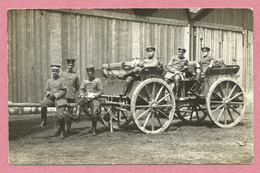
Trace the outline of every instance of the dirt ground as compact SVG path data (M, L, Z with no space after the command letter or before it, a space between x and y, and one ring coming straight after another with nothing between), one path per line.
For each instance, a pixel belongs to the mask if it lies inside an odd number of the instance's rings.
M98 135L94 136L89 132L91 125L90 119L84 115L80 123L73 123L72 127L76 132L67 136L62 141L59 136L55 136L54 119L53 114L48 116L48 126L43 128L36 128L40 121L40 114L24 115L9 115L9 163L21 165L58 164L121 164L249 164L253 162L254 156L253 113L246 113L246 114L240 123L235 127L228 129L222 129L214 125L208 118L198 125L188 125L175 118L167 130L159 134L144 134L137 128L133 122L128 125L126 129L111 132L99 122L98 125Z

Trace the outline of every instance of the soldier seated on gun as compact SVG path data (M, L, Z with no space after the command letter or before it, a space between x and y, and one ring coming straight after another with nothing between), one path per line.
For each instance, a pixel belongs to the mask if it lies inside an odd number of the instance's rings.
M158 59L155 56L155 48L151 46L150 46L146 48L147 54L148 55L148 59L145 59L141 62L132 70L131 70L125 74L121 75L117 75L118 78L124 80L126 79L126 83L124 88L123 93L120 93L120 96L122 96L126 95L128 89L134 80L139 80L138 72L139 73L141 71L142 67L156 67L160 64Z
M201 84L201 76L204 75L205 75L205 73L208 68L212 68L215 61L215 59L210 55L209 54L210 48L205 46L201 48L202 53L202 57L199 62L195 64L196 74L196 86L194 90L193 91L195 92L200 89L199 88Z
M47 80L47 82L45 88L45 97L43 101L41 103L41 119L42 121L39 127L42 127L47 125L47 107L50 106L56 106L56 107L58 114L58 120L59 126L60 138L63 139L66 137L64 136L65 130L65 116L64 112L67 104L67 101L65 96L66 92L66 84L65 79L59 76L60 70L61 65L51 65L52 74L52 78Z
M98 114L100 113L100 97L103 93L103 85L102 81L98 78L95 77L95 66L91 65L87 67L86 68L88 78L82 82L81 87L80 85L79 95L81 99L78 101L77 112L77 118L79 119L81 113L81 109L82 107L84 111L87 115L88 114L87 111L89 107L92 120L92 133L95 137L96 133L96 130Z
M180 84L180 79L182 79L184 78L182 73L182 69L183 70L188 67L189 64L187 59L184 56L186 49L184 48L178 48L178 55L174 55L170 60L168 64L166 69L167 71L165 75L165 79L168 84L174 82L175 87L174 88L175 91L174 91L176 99L179 99L180 95L180 87L179 82Z

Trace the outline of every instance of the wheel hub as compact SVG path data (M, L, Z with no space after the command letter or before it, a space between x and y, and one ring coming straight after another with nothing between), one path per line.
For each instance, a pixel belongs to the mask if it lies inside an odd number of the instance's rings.
M223 101L223 105L226 107L227 107L230 101L229 98L225 98Z
M154 110L156 106L157 108L158 104L157 101L152 101L149 106L151 110L152 108Z

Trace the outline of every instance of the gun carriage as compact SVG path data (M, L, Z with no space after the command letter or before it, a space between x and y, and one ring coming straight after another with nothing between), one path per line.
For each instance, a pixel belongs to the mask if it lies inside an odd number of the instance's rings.
M106 77L104 95L102 95L101 117L104 125L109 126L112 120L117 121L119 127L124 127L133 120L137 127L144 133L158 133L165 130L170 124L175 116L180 118L183 122L191 124L202 121L208 116L218 126L222 128L229 128L234 126L241 121L245 111L245 100L244 91L235 78L239 69L239 65L230 65L214 66L203 73L202 83L198 90L194 93L195 81L193 72L187 72L187 77L180 81L181 85L181 98L176 100L171 86L164 81L164 70L162 66L156 67L148 67L141 70L138 75L139 80L133 82L132 86L128 90L126 96L118 96L123 89L124 81L116 79L117 74L123 73L129 69L128 65L124 64L121 66L116 63L114 64L103 64L103 71Z

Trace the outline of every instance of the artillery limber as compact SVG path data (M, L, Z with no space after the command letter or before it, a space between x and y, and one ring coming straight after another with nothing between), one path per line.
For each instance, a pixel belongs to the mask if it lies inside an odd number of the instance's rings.
M112 120L116 120L119 127L126 126L132 119L138 128L145 133L158 133L165 130L169 126L172 121L174 116L178 116L184 123L193 123L202 121L208 116L218 126L224 128L232 127L241 121L245 110L245 99L243 90L236 80L236 75L239 69L239 65L225 65L214 67L207 69L202 78L202 83L197 91L193 93L193 89L196 85L193 73L181 81L181 98L176 100L171 86L164 81L164 70L162 66L158 67L143 68L138 74L139 80L135 81L125 96L119 96L124 84L124 81L116 79L115 74L121 73L129 69L125 66L114 68L107 65L103 65L103 69L106 75L105 87L102 106L102 112L103 124L111 127Z

